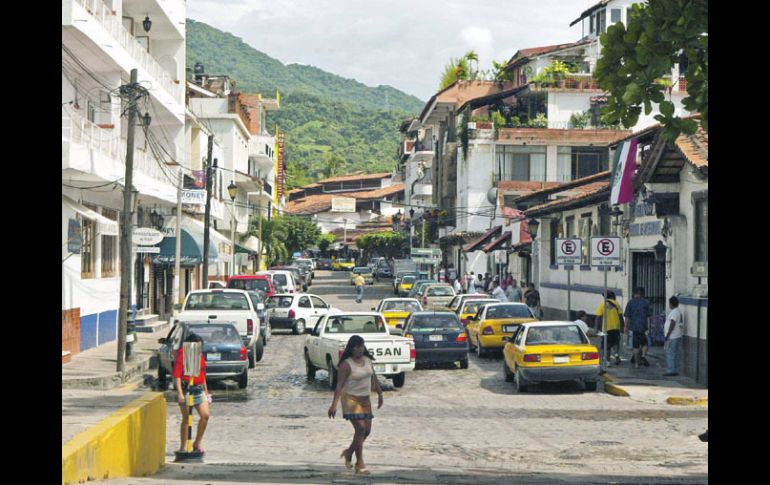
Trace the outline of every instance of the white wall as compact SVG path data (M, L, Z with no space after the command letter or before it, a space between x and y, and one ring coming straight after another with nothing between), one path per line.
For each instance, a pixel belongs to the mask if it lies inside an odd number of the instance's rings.
M475 141L471 139L468 151L468 161L463 158L462 150L458 148L457 199L458 212L457 217L457 227L456 232L484 232L489 229L490 217L486 215L469 215L472 214L493 209L486 196L488 191L493 185L495 161L494 141L490 140Z
M561 129L566 129L570 128L569 123L570 119L573 114L579 114L590 109L590 97L597 95L594 93L589 93L578 91L573 92L548 92L548 110L547 114L548 122L548 128Z

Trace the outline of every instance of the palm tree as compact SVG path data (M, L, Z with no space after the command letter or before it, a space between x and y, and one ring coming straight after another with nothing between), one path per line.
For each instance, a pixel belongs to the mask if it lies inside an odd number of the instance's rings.
M478 76L478 54L474 50L470 50L465 54L463 58L467 60L469 63L472 61L476 63L476 69L469 72L467 79L475 80Z
M288 251L284 242L288 237L288 233L284 225L278 220L274 218L269 220L262 216L262 235L259 234L258 225L258 220L254 217L250 222L249 232L246 237L250 236L254 236L261 240L267 252L267 264L271 266L282 260L288 259Z

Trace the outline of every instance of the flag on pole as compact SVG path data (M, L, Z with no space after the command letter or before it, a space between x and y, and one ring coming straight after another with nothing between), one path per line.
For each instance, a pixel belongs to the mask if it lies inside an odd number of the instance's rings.
M613 161L611 180L611 196L610 201L612 205L627 203L631 201L633 197L633 177L636 165L637 139L633 139L620 143L616 149Z

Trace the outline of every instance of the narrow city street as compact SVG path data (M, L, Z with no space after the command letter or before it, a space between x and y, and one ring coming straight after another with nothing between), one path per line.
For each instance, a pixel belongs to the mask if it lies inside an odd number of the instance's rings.
M382 381L386 396L383 408L374 412L373 433L365 445L366 461L373 474L367 481L381 483L497 483L502 480L520 483L599 482L631 480L635 482L690 483L707 481L709 446L696 438L708 426L708 409L643 403L599 392L586 392L579 383L534 386L530 393L518 395L503 378L501 356L479 359L472 354L469 368L419 369L407 375L405 387L396 390L388 379ZM341 418L330 420L325 416L332 396L325 371L319 371L314 382L306 380L302 352L304 337L277 331L267 345L263 359L250 374L249 386L239 391L234 382L214 383L210 388L213 395L212 417L203 443L207 453L203 464L173 464L173 451L178 447L180 416L174 391L166 391L168 407L166 467L153 478L118 479L109 483L287 483L363 481L344 468L339 453L351 440L352 427ZM356 304L348 273L319 271L308 292L317 294L339 308L369 310L382 298L393 295L389 279L367 288L363 304Z

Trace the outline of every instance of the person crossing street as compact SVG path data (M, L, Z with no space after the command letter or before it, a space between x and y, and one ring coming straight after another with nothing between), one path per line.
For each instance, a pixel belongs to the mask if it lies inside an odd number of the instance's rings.
M365 280L361 274L358 274L354 280L356 291L356 303L361 303L363 299L365 284Z

